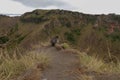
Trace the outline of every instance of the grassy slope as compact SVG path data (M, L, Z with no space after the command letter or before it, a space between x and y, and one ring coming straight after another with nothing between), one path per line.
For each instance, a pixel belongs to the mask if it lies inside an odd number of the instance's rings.
M10 55L9 56L9 52L6 50L2 51L1 50L0 57L0 80L8 80L16 78L22 74L25 74L23 73L27 71L25 70L33 69L33 71L36 71L34 75L29 76L29 77L36 76L38 71L40 70L40 73L45 67L46 69L46 65L47 67L49 63L49 58L45 55L42 54L42 56L39 52L33 51L29 51L25 53L24 51L24 54L26 55L23 55L19 52L14 51L14 54ZM24 79L19 79L22 80ZM39 65L39 69L38 67ZM28 74L30 74L29 72Z

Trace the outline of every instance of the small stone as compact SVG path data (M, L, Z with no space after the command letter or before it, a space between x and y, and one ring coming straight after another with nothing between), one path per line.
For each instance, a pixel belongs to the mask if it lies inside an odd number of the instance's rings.
M47 80L46 77L45 79L41 79L43 80Z

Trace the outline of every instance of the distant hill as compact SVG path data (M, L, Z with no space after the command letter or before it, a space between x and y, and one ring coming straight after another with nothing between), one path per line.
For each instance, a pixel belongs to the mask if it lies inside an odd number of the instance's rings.
M61 42L65 42L69 44L73 47L78 49L82 51L88 51L88 53L96 53L100 55L109 55L106 53L110 52L112 55L116 55L116 56L120 55L120 15L113 14L105 15L104 14L100 15L93 15L76 12L61 10L35 10L32 12L28 12L19 17L16 17L0 16L0 44L6 44L8 48L9 47L20 46L27 48L30 48L31 45L36 44L40 42L46 42L50 40L52 36L59 35L61 40Z
M21 16L23 14L4 14L0 13L1 17L2 15L7 16L13 17L17 16Z

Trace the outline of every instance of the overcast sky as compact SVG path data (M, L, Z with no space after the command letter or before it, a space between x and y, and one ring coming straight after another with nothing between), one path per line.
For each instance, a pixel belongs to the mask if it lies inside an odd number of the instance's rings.
M105 13L103 14L113 13L120 14L120 0L0 0L0 13L8 14L12 13L13 14L22 14L26 12L31 11L35 9L61 9L70 10L77 11L85 13L94 14L101 14Z

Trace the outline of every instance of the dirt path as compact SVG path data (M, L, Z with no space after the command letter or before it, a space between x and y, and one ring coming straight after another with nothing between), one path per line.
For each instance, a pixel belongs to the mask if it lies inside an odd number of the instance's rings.
M70 53L64 53L64 51L59 51L55 48L53 47L49 48L51 47L47 48L45 48L41 50L45 54L51 58L51 60L50 67L44 71L42 76L42 80L76 80L76 74L73 73L74 70L78 67L78 63L77 60L78 62L77 55Z
M81 75L81 73L78 73L74 72L78 69L79 65L79 64L78 60L79 62L77 55L75 54L70 53L70 50L69 52L63 51L58 51L56 48L52 47L47 47L49 48L45 48L41 50L46 53L43 54L45 54L51 58L51 60L50 67L44 71L42 76L42 80L81 80L77 78ZM110 74L112 75L107 74L99 75L96 76L96 74L91 74L93 73L89 74L93 76L93 80L120 80L120 77L118 73L118 75Z
M82 73L80 72L79 72L78 68L80 67L79 65L78 58L77 54L73 54L73 52L64 50L60 51L53 47L41 47L43 48L38 48L34 50L41 54L47 55L50 59L49 67L46 69L41 73L42 72L38 70L40 69L36 69L28 70L26 74L16 80L83 80L83 79L79 77L83 74L90 76L94 77L93 78L92 80L120 80L120 78L119 74L110 74L112 75L108 74L98 74L98 75L94 72L84 72L84 69ZM75 71L77 70L78 72ZM91 79L86 79L89 80ZM81 69L83 69L82 67ZM85 78L84 80L86 80Z

